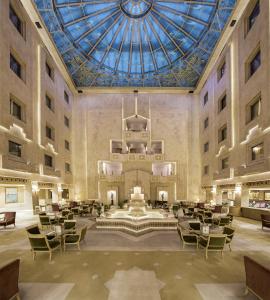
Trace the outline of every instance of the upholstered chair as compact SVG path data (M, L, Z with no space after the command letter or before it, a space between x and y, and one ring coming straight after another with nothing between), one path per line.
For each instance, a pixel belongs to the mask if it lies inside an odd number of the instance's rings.
M50 240L48 240L47 236L43 234L28 234L29 242L30 240L31 250L33 254L33 258L35 261L36 253L39 252L48 252L50 256L49 257L51 261L52 256L52 252L58 249L59 247L61 251L61 245L60 241L56 239Z
M81 210L77 207L75 207L71 209L72 213L75 215L79 215L80 211Z
M270 215L262 214L261 215L262 227L262 231L264 227L270 228Z
M204 213L204 217L208 218L212 218L213 214L211 211L205 211Z
M191 234L193 233L185 232L178 224L177 229L178 233L180 238L180 241L182 242L182 246L184 249L185 245L195 245L197 249L198 247L198 236L195 234Z
M77 245L79 251L80 249L80 243L85 240L85 238L87 231L87 225L85 225L80 231L72 233L68 233L64 235L64 251L66 250L66 246L69 245Z
M256 296L255 298L257 299L266 300L270 299L270 290L269 286L270 280L270 269L247 256L244 256L244 261L246 277L246 294L250 291L252 294Z
M203 223L206 224L213 224L213 219L210 217L204 217L203 219Z
M231 222L230 219L231 221L230 217L221 217L218 219L216 219L214 223L219 226L221 227L225 226L230 225Z
M66 217L70 212L70 210L65 209L64 211L63 209L61 213L63 217Z
M229 247L230 251L232 251L231 247L231 243L235 232L235 229L232 228L227 226L224 226L223 230L223 234L226 234L226 236L227 234L226 243Z
M0 220L0 226L4 226L2 227L6 228L6 226L10 225L14 225L15 228L16 212L5 212L1 214L5 215L4 216L4 218Z
M15 299L20 300L18 283L19 277L19 272L20 260L18 259L14 259L16 260L11 261L0 266L0 300Z
M76 220L64 220L64 230L66 233L70 232L74 233L72 232L76 231Z
M192 230L196 230L196 231L200 230L201 223L197 221L192 222L191 220L189 223L189 229Z
M39 217L40 219L40 223L43 230L44 226L45 228L48 227L46 228L50 227L48 228L52 227L50 226L56 224L57 222L56 220L52 220L48 217L50 216L44 215L46 216L40 215Z
M35 234L41 234L38 224L34 224L32 225L31 225L25 228L28 235L30 234L34 235ZM56 233L55 235L52 231L52 233L46 234L47 239L49 240L53 240L56 236Z
M211 234L207 236L203 236L201 235L199 239L199 246L205 249L205 258L208 259L208 251L220 251L223 258L224 245L225 247L227 235L225 234Z

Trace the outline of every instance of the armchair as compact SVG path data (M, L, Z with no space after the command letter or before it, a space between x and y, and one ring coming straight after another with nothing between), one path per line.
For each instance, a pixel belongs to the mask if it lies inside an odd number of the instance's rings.
M1 290L0 296L0 300L14 299L16 297L17 300L20 300L18 283L19 275L19 270L20 262L19 258L1 266L0 267L0 292Z
M204 217L203 219L203 223L206 224L213 224L213 219L210 217Z
M73 207L75 208L71 208L72 213L75 215L79 215L80 211L81 210L77 207Z
M64 220L64 232L69 233L67 232L71 232L73 233L76 229L76 220Z
M65 234L64 237L64 252L66 249L66 245L77 245L79 251L80 249L80 242L84 241L87 231L87 225L85 225L79 232L69 233Z
M44 215L39 215L40 222L42 229L45 227L51 227L51 225L53 225L57 223L57 221L56 220L52 220L48 217L50 216Z
M262 227L262 231L264 227L270 228L270 215L262 214L261 215Z
M205 249L205 258L208 259L208 251L220 251L223 258L223 252L226 241L226 237L228 237L224 234L211 234L208 236L200 236L199 241L199 246Z
M0 226L4 226L2 227L6 228L6 226L11 225L13 224L15 228L16 212L4 212L3 215L4 213L4 217L1 221L0 219Z
M222 217L218 219L216 219L214 223L219 226L221 227L222 226L230 225L231 221L230 217Z
M223 234L226 234L227 235L226 239L226 243L229 247L230 251L232 251L231 247L231 243L234 235L235 229L225 226L223 229Z
M70 210L66 209L64 210L62 210L61 215L62 213L62 217L66 217L70 212Z
M31 248L31 250L33 254L33 260L35 260L36 254L38 252L48 252L50 256L49 257L51 261L52 256L52 252L59 248L61 252L61 245L60 241L55 239L49 240L46 235L42 234L32 234L28 233L28 237L30 242Z
M204 214L205 217L208 218L212 218L213 214L211 211L205 211Z
M184 249L185 245L196 245L197 250L198 248L198 236L195 234L190 233L186 232L184 232L182 228L178 224L177 229L178 233L181 241L182 241L182 246Z
M30 234L34 235L35 234L41 234L40 230L38 226L38 224L34 224L32 225L31 225L25 228L28 235ZM53 232L52 233L46 234L47 239L49 240L53 240L56 236Z
M89 214L90 214L89 205L82 205L80 212L79 210L80 216L85 216Z
M246 276L246 295L250 290L258 299L267 300L265 299L270 299L270 290L269 286L270 278L270 269L266 267L247 256L244 256L244 261Z
M196 231L200 230L201 223L197 221L191 222L190 220L189 225L190 230L196 230Z

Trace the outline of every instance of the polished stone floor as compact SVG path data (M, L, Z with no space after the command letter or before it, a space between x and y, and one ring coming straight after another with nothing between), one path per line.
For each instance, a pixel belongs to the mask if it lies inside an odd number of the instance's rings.
M94 221L87 218L78 218L79 227L87 223L89 228L87 233L86 242L82 244L80 252L75 248L69 247L65 253L55 252L51 263L48 258L48 254L37 254L37 259L33 261L24 227L37 221L36 217L19 213L16 229L0 229L0 264L17 257L21 258L20 283L21 298L26 300L39 299L57 299L125 300L172 300L198 300L227 300L242 299L251 300L256 298L251 295L244 296L244 287L245 277L243 261L243 255L248 255L270 267L270 230L262 230L259 222L237 217L233 222L233 226L236 230L236 234L232 243L232 252L226 249L223 260L218 253L210 253L208 261L204 259L203 251L197 251L192 247L187 247L183 250L176 232L164 232L150 233L137 238L120 232L109 232L96 230Z

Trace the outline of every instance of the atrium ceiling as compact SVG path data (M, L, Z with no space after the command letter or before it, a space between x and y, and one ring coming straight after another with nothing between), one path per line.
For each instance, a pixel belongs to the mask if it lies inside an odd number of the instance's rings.
M215 47L233 11L236 0L134 0L34 0L36 7L48 30L56 47L66 66L72 79L77 87L165 87L194 88L201 77Z

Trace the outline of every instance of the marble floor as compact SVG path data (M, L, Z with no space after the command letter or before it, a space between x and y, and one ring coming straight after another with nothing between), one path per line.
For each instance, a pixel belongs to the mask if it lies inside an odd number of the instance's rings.
M243 299L248 300L257 299L252 295L244 296L245 278L243 256L248 255L270 267L270 230L262 230L259 222L237 217L233 222L233 226L236 230L236 234L232 243L232 252L226 249L223 260L220 255L215 253L209 253L209 259L205 260L203 252L197 251L192 247L187 247L183 250L176 232L152 232L137 238L124 233L100 231L95 228L95 222L86 218L78 218L78 226L89 225L85 243L81 244L81 251L71 247L64 253L57 252L53 253L53 260L49 261L48 254L37 254L37 259L33 261L24 227L37 221L36 217L22 214L18 216L18 223L15 229L0 229L0 264L14 258L21 258L20 275L21 300L47 299L64 300L78 299L105 300L157 300L161 299L168 300L202 300L226 300Z

